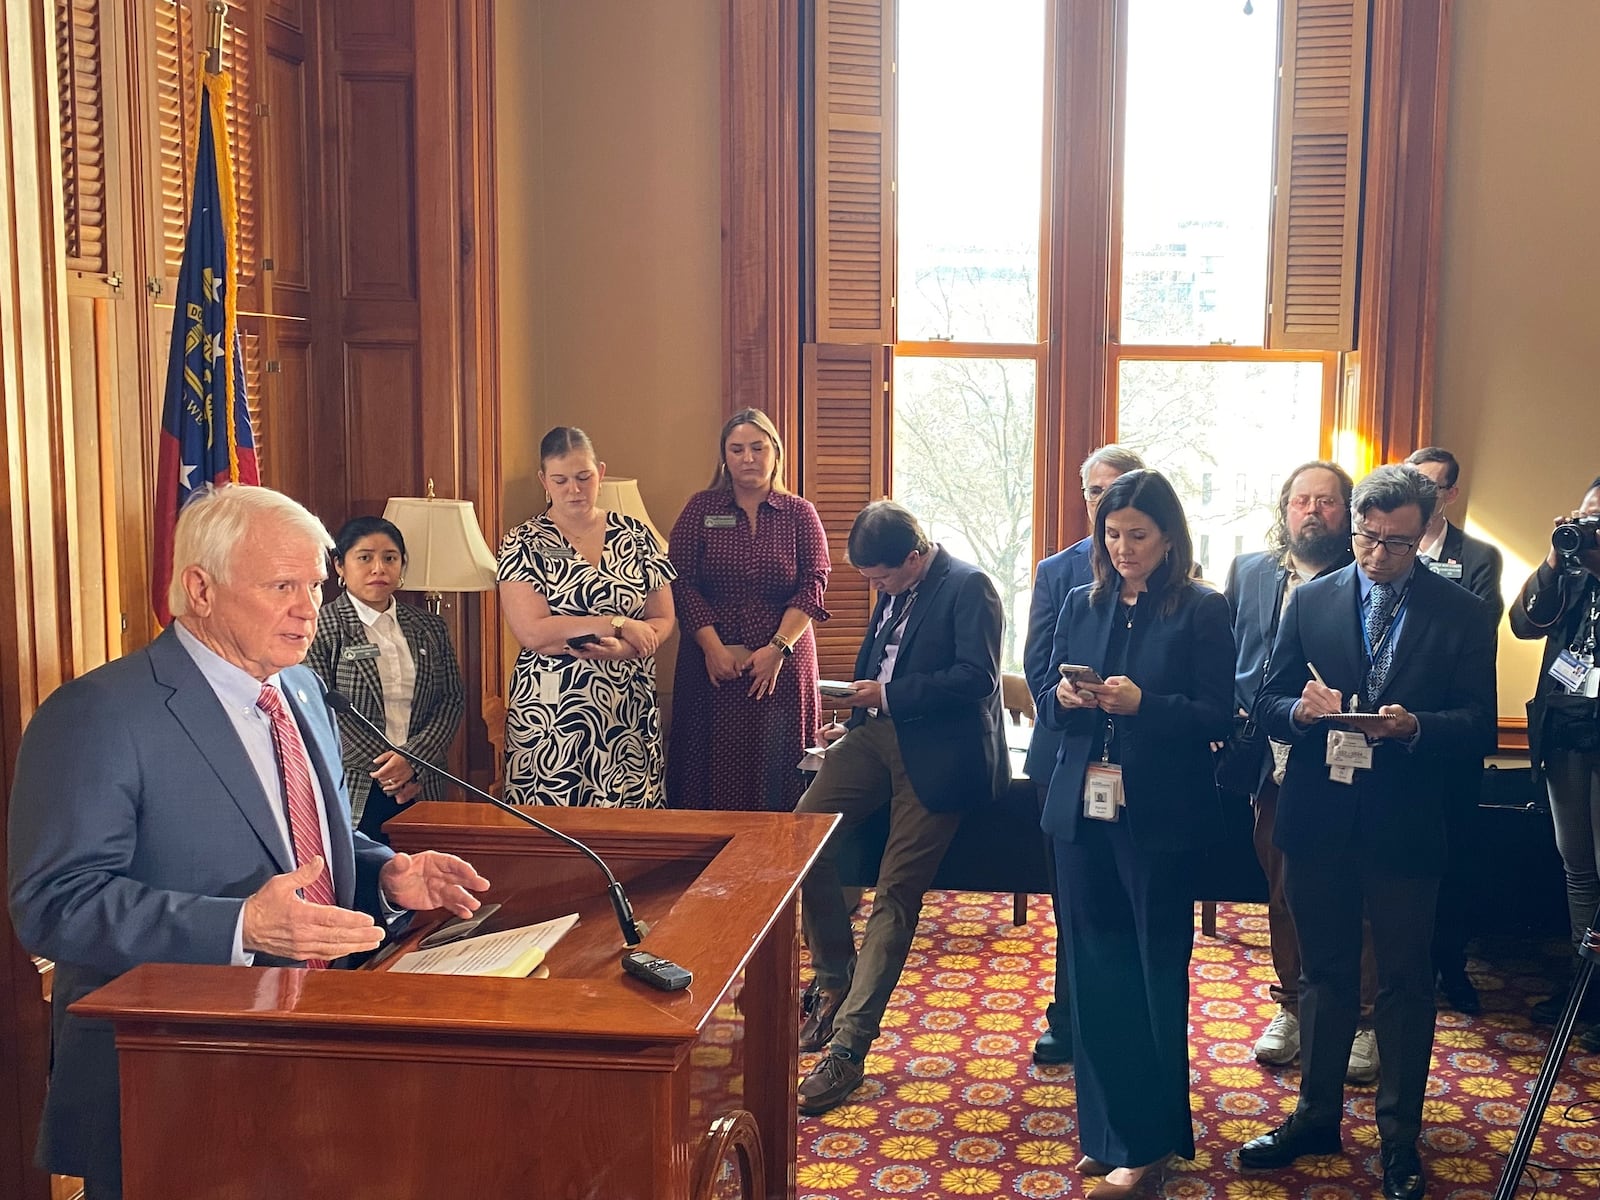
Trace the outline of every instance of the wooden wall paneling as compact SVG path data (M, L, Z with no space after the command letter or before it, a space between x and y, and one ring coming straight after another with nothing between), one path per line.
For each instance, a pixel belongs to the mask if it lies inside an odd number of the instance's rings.
M1361 352L1363 429L1369 431L1376 462L1394 461L1430 439L1435 330L1438 299L1451 0L1373 0L1367 142L1367 184L1362 226L1359 344Z
M800 190L801 186L799 77L802 33L800 0L726 0L723 25L723 159L722 176L723 374L724 412L729 415L748 405L766 410L792 453L799 424ZM794 464L790 461L788 484L796 483Z
M275 320L266 323L260 404L265 413L272 476L269 485L303 501L312 495L318 438L311 414L314 334L308 322Z
M1109 298L1113 251L1107 231L1113 191L1114 155L1111 115L1114 106L1116 7L1098 0L1058 0L1052 49L1056 70L1050 104L1050 124L1055 141L1050 158L1050 189L1054 197L1048 233L1051 262L1046 310L1049 349L1041 392L1042 437L1059 448L1058 470L1039 481L1041 507L1048 525L1043 549L1048 552L1067 546L1087 532L1077 475L1078 466L1115 424L1111 405L1114 383L1108 360L1113 314Z
M457 0L459 83L457 125L461 132L456 175L461 216L461 397L462 497L472 499L491 547L502 529L499 374L497 347L496 196L493 105L495 33L490 0ZM456 643L467 689L461 766L464 777L487 789L498 775L499 759L489 740L483 713L504 694L503 626L494 591L459 598Z
M314 203L317 165L314 149L317 139L310 123L314 109L313 80L307 66L308 40L303 32L268 22L265 29L262 70L265 109L261 126L268 232L262 250L267 302L273 315L309 316L314 273L309 222Z
M344 433L348 448L346 475L347 515L381 514L389 496L423 494L413 482L423 470L420 431L423 419L419 348L414 344L347 340L344 345L346 422Z
M0 540L0 577L6 588L0 610L0 857L4 857L11 781L22 730L37 705L73 669L71 606L63 553L78 507L69 474L72 411L64 283L63 197L55 10L32 0L0 0L0 135L9 151L0 157L0 461L5 465L0 487L9 528ZM7 913L0 911L0 1194L20 1200L42 1200L49 1195L49 1179L32 1165L48 1055L48 1025L38 972L15 938Z
M266 17L280 26L298 33L305 33L305 15L303 7L303 0L265 0L264 8Z

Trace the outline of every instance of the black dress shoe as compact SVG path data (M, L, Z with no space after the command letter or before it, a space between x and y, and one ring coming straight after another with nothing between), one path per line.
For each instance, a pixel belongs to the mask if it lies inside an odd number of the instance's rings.
M1059 1065L1073 1062L1073 1044L1070 1034L1057 1032L1052 1029L1040 1036L1035 1042L1032 1053L1032 1061L1039 1065Z
M1383 1172L1383 1193L1387 1200L1421 1200L1426 1190L1426 1179L1415 1146L1386 1147L1382 1150Z
M1477 991L1463 970L1456 969L1438 972L1438 988L1451 1009L1465 1015L1478 1015L1481 1011L1481 1002Z
M1287 1122L1268 1133L1243 1145L1238 1152L1239 1166L1249 1169L1276 1169L1288 1166L1301 1157L1319 1155L1334 1155L1342 1152L1338 1126L1312 1126L1292 1116Z

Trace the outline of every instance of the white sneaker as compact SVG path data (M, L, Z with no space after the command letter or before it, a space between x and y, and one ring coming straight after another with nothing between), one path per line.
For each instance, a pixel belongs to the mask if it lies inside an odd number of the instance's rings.
M1379 1075L1380 1064L1375 1032L1369 1028L1356 1030L1348 1062L1346 1079L1348 1083L1358 1085L1371 1084Z
M1284 1065L1293 1061L1300 1051L1300 1025L1297 1015L1281 1008L1255 1044L1254 1053L1258 1061L1274 1065Z

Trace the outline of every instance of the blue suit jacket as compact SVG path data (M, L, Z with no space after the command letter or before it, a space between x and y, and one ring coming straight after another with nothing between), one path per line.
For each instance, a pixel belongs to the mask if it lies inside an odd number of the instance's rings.
M1419 877L1439 876L1445 861L1444 807L1461 775L1455 768L1493 751L1496 736L1495 633L1477 596L1424 568L1413 572L1388 682L1377 698L1361 697L1364 712L1384 704L1399 703L1417 718L1421 735L1412 749L1388 739L1374 746L1374 767L1357 771L1353 784L1332 782L1325 762L1327 727L1323 722L1302 730L1290 718L1314 663L1328 685L1346 696L1363 692L1367 663L1360 618L1360 586L1355 564L1296 589L1282 618L1271 665L1253 713L1271 736L1292 745L1278 804L1274 842L1290 856L1353 846L1367 861L1398 874Z
M1053 687L1058 678L1055 668L1059 663L1051 655L1056 628L1069 592L1074 588L1093 581L1091 554L1093 536L1087 536L1070 547L1040 561L1037 567L1024 652L1024 671L1030 693L1037 696L1047 683ZM1036 721L1025 762L1025 773L1040 786L1048 788L1060 745L1061 734L1040 721Z
M939 547L907 617L886 695L901 756L919 801L931 812L958 811L1000 798L1009 783L1009 769L1001 703L999 659L1004 617L999 598L988 576ZM858 655L854 679L869 678L868 654L888 598L880 594ZM857 709L850 721L852 727L866 720L865 709Z
M1140 687L1142 695L1139 714L1119 719L1126 819L1136 846L1153 852L1193 850L1215 832L1220 817L1210 743L1226 737L1231 727L1231 700L1235 650L1225 598L1207 586L1190 582L1175 613L1164 615L1143 599L1137 607L1123 674ZM1074 841L1082 818L1082 793L1086 767L1099 755L1106 717L1100 709L1062 710L1055 701L1056 680L1034 695L1042 723L1063 735L1042 821L1046 833ZM1052 661L1089 665L1104 674L1116 602L1091 603L1089 586L1072 590L1055 632Z
M40 1164L58 1173L113 1179L120 1173L119 1100L116 1053L110 1024L73 1017L66 1008L84 995L142 962L228 964L243 901L273 876L293 870L295 862L223 705L171 628L148 646L63 685L40 706L23 736L9 813L9 889L12 921L25 947L56 962L53 996L54 1058L39 1151ZM377 874L392 852L352 831L337 738L315 673L298 666L280 675L326 801L330 863L338 903L379 915Z

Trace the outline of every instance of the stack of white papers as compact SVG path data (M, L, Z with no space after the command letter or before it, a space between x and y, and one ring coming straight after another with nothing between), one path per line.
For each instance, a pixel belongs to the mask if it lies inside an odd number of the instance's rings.
M395 972L474 976L525 977L539 967L547 953L579 920L578 914L574 913L547 922L474 937L424 951L411 952L401 957L391 969Z

